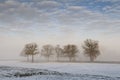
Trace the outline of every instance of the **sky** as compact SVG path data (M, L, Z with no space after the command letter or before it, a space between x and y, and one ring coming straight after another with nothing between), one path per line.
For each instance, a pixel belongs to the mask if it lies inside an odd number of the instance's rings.
M0 59L9 59L18 58L21 51L25 44L31 42L35 42L40 46L41 46L45 44L64 44L73 43L79 45L77 46L81 46L81 45L85 39L90 38L94 40L98 40L100 45L101 53L101 57L100 55L99 60L111 60L120 61L120 31L120 0L0 0Z

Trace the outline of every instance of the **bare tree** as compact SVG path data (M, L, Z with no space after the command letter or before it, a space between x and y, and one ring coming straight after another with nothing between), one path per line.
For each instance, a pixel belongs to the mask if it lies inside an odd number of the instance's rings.
M57 61L59 61L59 57L61 56L63 52L62 48L60 48L60 45L57 45L55 48L56 58L57 56Z
M29 53L27 52L25 46L20 55L26 57L27 57L27 62L29 62Z
M44 45L41 50L41 54L46 57L49 62L50 55L51 56L53 54L53 50L54 50L53 46L48 44L49 45Z
M39 53L37 44L35 43L28 43L30 44L26 44L22 52L22 54L28 57L31 56L32 58L32 62L34 62L34 55L38 54Z
M94 60L94 59L98 58L96 57L100 55L100 53L98 41L96 41L91 39L87 39L84 41L84 45L82 46L84 50L84 54L90 57L90 61L93 62Z
M64 47L64 51L65 57L66 55L69 59L69 61L73 61L71 60L75 59L77 51L78 52L79 51L76 45L72 44L73 45L69 44L65 46Z

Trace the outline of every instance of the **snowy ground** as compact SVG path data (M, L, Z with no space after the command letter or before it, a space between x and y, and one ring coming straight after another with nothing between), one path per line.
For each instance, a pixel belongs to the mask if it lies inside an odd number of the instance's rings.
M103 63L105 64L99 63L29 63L25 62L11 61L0 61L0 80L31 80L120 80L120 64L109 64Z

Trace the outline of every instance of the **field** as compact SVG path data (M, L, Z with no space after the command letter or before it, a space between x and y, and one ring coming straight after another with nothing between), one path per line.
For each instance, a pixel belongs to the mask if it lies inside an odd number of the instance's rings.
M0 61L0 80L120 80L120 64L103 63L59 63L55 62L43 63L32 63L16 61Z

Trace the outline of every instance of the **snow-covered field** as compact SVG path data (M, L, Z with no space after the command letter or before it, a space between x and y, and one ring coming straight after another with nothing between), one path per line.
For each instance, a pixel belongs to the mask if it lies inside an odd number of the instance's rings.
M47 63L31 63L16 61L0 61L0 80L120 80L120 64L115 64L99 63L57 63L53 62Z

